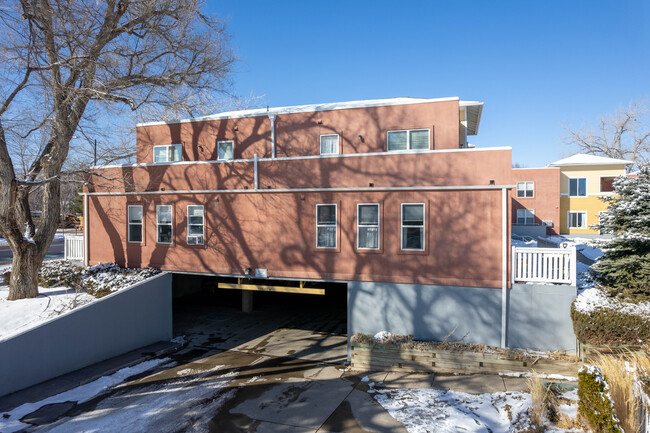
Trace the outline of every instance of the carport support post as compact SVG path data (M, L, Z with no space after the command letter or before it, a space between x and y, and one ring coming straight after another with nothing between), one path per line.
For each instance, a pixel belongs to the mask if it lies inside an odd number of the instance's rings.
M247 313L252 313L253 311L253 291L246 290L242 290L242 312Z

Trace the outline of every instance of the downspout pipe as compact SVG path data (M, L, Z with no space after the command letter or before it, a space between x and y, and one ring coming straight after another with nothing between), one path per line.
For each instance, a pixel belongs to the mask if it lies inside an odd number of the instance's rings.
M502 252L501 256L502 272L501 303L501 339L500 344L502 348L507 348L507 338L508 308L507 277L508 255L508 217L507 213L508 209L508 190L502 187Z
M276 115L274 114L268 114L271 124L271 130L272 154L272 158L276 158L276 152L275 131L275 123Z
M89 217L88 213L89 209L88 202L88 195L84 193L83 202L84 212L83 229L84 251L84 257L83 262L85 266L88 266L89 260L88 253L89 255Z

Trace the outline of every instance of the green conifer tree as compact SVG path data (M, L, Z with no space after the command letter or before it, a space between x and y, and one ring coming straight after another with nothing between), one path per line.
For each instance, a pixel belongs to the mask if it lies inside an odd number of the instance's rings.
M641 167L638 177L620 176L614 181L614 195L601 198L608 203L608 209L606 213L601 214L600 223L594 226L602 232L612 235L612 240L599 241L599 247L603 249L604 255L592 268L595 279L612 295L620 295L629 299L650 299L650 164Z

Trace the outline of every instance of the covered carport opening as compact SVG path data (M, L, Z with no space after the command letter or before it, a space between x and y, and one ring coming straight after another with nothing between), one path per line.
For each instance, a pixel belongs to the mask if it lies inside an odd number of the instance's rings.
M173 278L173 331L175 336L186 335L205 335L207 344L214 343L223 348L231 348L280 330L296 330L288 338L298 338L302 335L312 339L331 336L347 337L347 283L316 281L297 281L248 278L234 278L205 275L174 273Z

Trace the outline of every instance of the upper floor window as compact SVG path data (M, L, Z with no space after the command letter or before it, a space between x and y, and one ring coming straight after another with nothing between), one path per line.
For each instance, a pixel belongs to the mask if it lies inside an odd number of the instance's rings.
M204 206L200 205L188 205L187 210L187 243L190 245L204 245Z
M337 248L337 204L317 204L316 207L316 239L316 248Z
M430 129L413 129L415 130L410 130L388 131L387 136L387 143L388 141L387 150L389 151L412 150L429 149L430 137L429 139Z
M143 209L142 205L128 205L128 242L138 243L142 243L143 221Z
M530 198L534 197L534 182L518 182L517 185L517 198Z
M357 204L357 249L379 249L379 226L380 222L379 217L379 204Z
M425 248L425 209L423 203L403 203L402 208L401 223L402 227L401 240L401 249L406 250L423 251Z
M156 208L157 230L157 242L163 244L172 244L172 205L157 205Z
M154 146L154 162L173 162L182 160L182 146L179 144L174 144L170 145L166 145Z
M583 177L581 178L569 178L569 197L583 197L587 195L587 179Z
M534 222L534 210L528 209L517 209L517 224L520 225L532 225Z
M217 143L218 147L218 160L234 160L234 141L220 141Z
M614 187L613 183L616 178L615 176L601 176L600 179L600 192L614 192Z
M320 155L335 154L339 153L339 134L329 134L327 135L320 135Z

